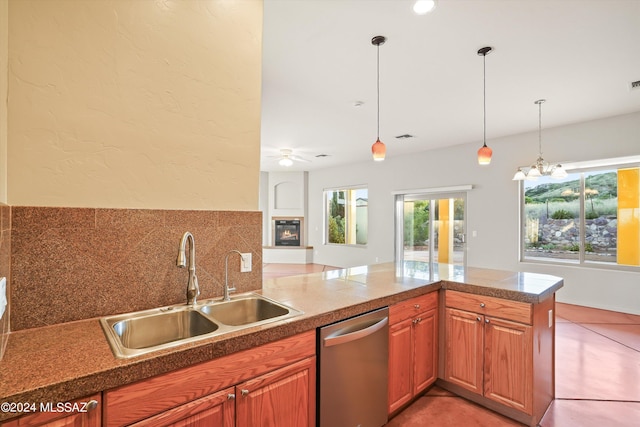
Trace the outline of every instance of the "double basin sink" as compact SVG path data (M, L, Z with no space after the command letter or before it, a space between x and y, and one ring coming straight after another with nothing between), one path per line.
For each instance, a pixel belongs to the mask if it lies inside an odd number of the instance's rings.
M196 341L217 336L270 322L282 320L297 316L304 313L288 306L254 293L236 296L229 301L206 300L194 306L178 305L104 317L99 320L109 343L116 357L128 358L190 342Z

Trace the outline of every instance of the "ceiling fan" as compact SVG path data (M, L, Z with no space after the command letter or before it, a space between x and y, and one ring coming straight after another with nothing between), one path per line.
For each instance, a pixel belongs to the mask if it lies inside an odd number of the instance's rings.
M308 163L311 161L309 160L293 154L291 149L280 149L280 156L270 156L275 158L279 158L278 162L280 166L288 167L292 166L296 162L304 162Z

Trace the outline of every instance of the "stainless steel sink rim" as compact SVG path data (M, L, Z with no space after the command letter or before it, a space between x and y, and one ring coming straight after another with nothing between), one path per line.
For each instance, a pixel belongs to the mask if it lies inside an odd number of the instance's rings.
M229 301L222 301L218 299L212 299L204 300L193 306L181 304L109 316L100 317L100 323L105 333L108 342L116 358L130 358L157 351L207 339L269 323L292 318L304 313L287 305L255 293L236 295ZM159 316L166 313L176 313L179 312L196 312L218 328L210 332L174 340L157 345L141 348L131 348L124 345L114 326L120 322ZM287 311L288 313L261 320L239 325L229 325L206 313L206 308L236 303L240 300L255 299L265 301Z

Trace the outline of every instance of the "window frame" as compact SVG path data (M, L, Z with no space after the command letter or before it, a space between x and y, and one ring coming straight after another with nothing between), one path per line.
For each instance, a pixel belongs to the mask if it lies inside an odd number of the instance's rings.
M368 231L369 215L370 217L368 204L369 194L368 186L364 184L357 185L354 185L326 188L323 189L323 244L341 247L347 247L366 248L369 241ZM366 223L367 227L366 234L367 243L347 243L347 239L345 235L345 243L329 242L329 194L336 192L345 192L345 200L349 200L348 193L357 191L359 190L367 190L367 204ZM352 219L346 204L345 205L345 229L349 229ZM358 224L356 219L354 227ZM357 242L357 231L356 233L356 242Z
M640 168L640 158L634 157L627 158L601 160L590 162L581 162L564 166L569 174L580 174L579 219L579 226L580 244L578 260L558 259L539 257L526 257L525 252L526 219L525 202L525 180L520 181L518 194L519 200L519 263L526 264L539 264L580 268L593 268L620 271L640 272L640 266L622 264L599 261L589 261L585 259L586 220L585 211L586 200L585 196L585 173L632 168Z

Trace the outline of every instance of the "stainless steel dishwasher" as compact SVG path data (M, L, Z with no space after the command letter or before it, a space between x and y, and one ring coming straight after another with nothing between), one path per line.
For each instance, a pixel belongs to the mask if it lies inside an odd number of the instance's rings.
M388 308L380 309L320 328L318 333L319 363L319 384L318 401L319 427L379 427L387 423L388 379Z

